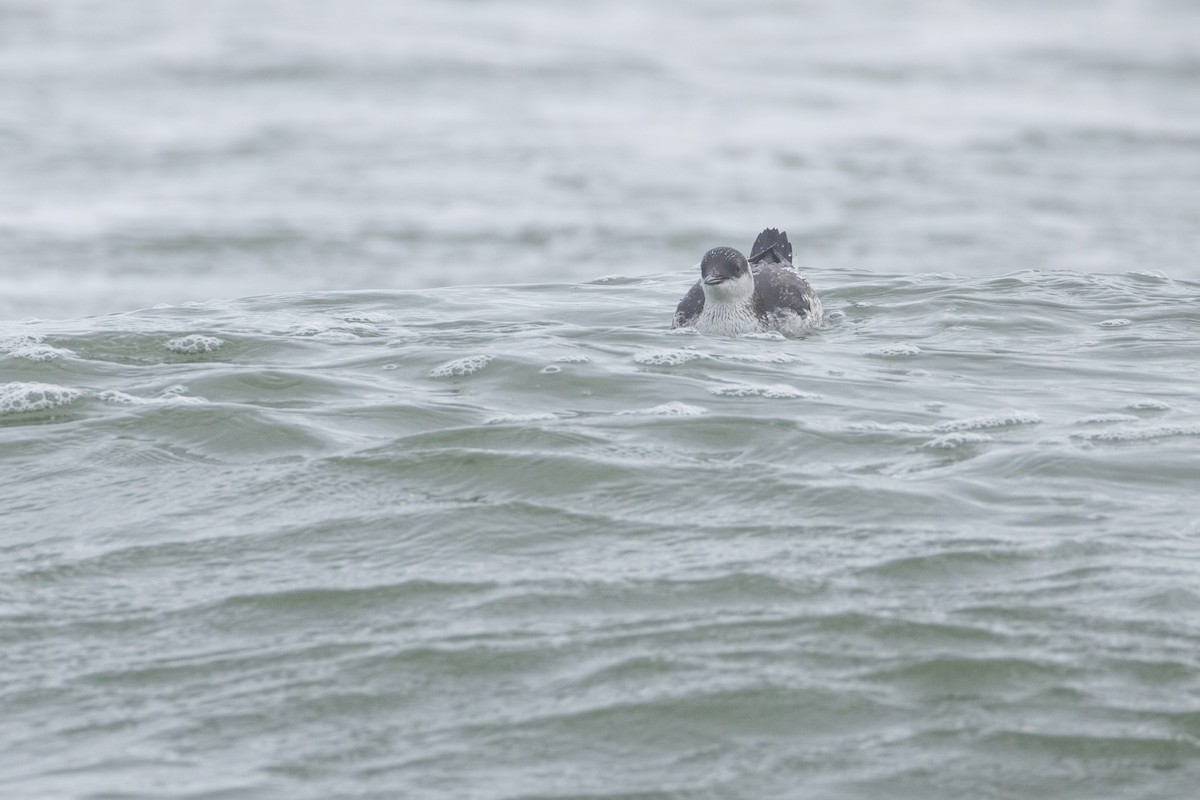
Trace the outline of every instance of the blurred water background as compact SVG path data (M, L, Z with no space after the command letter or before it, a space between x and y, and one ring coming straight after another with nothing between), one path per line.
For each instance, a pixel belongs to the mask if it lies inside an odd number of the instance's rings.
M1200 260L1200 5L1166 0L1095 2L403 2L0 1L0 795L25 798L726 798L1194 798L1200 781ZM705 248L748 245L762 226L784 227L830 318L807 337L712 338L666 328Z

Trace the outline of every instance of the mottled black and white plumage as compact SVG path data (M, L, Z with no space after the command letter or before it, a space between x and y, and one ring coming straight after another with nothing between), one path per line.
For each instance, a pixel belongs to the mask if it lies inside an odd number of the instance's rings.
M814 290L792 265L792 249L785 232L770 227L762 231L754 242L749 260L733 248L719 247L708 250L701 262L701 278L680 301L671 327L694 327L702 333L733 336L746 333L767 331L798 332L820 323L823 308Z

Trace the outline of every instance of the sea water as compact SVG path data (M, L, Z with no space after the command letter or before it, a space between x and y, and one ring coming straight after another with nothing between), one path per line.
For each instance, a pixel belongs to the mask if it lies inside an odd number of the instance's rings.
M1200 130L1195 7L1187 3L831 3L251 2L100 3L0 3L0 795L13 798L1146 798L1194 798L1200 782L1200 232ZM803 336L707 337L668 325L708 246L747 247L762 226L784 227L828 314Z
M285 295L173 306L66 322L5 323L0 334L3 540L0 573L4 672L1 776L11 797L766 796L1189 796L1200 768L1200 606L1196 485L1200 470L1200 285L1142 272L1109 277L1028 271L989 279L812 271L831 312L825 326L798 340L763 334L724 340L666 327L685 274L564 285Z

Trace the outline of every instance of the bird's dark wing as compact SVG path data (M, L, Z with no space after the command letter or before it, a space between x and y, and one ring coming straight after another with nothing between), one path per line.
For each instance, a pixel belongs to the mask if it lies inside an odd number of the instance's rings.
M686 327L694 324L704 307L704 294L699 282L696 282L678 304L672 324L672 328Z
M776 314L781 311L791 311L802 316L807 316L811 313L815 292L806 280L793 269L773 264L754 265L756 313L763 318L770 314Z
M760 233L752 246L748 260L752 264L756 262L790 264L792 263L792 248L786 233L774 228L767 228Z

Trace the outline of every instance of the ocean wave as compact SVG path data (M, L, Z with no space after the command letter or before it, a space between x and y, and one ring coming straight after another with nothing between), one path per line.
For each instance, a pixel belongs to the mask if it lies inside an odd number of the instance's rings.
M0 416L12 414L22 414L56 409L73 403L82 397L82 392L77 389L55 385L35 382L11 382L0 384Z
M54 347L45 343L43 336L34 334L21 334L0 336L0 353L33 362L44 362L75 355L70 350Z
M435 378L458 377L464 377L477 373L492 363L493 357L489 355L472 355L464 358L453 360L431 370L430 376Z
M181 354L198 354L215 352L227 343L219 337L205 335L193 334L169 340L163 345L170 351Z
M639 364L651 366L676 366L696 360L707 358L706 354L688 350L653 350L636 354L633 359Z
M138 741L198 748L261 748L251 773L300 774L315 761L338 776L347 750L329 746L320 726L333 715L413 756L378 762L404 778L462 776L464 752L490 772L518 747L588 764L596 740L630 743L613 757L677 779L681 793L788 795L824 762L794 768L795 719L806 718L814 754L849 743L873 796L915 779L905 765L880 765L873 748L885 727L898 754L931 764L959 788L977 786L977 738L915 708L983 720L1024 773L1059 774L1009 735L1054 728L1061 747L1111 779L1110 751L1143 776L1182 774L1195 758L1129 725L1199 733L1194 718L1163 710L1194 673L1186 630L1196 602L1186 572L1199 418L1192 399L1192 298L1163 298L1164 284L1027 272L1017 280L886 277L825 292L848 316L802 339L674 338L660 312L678 299L671 282L546 286L264 296L3 329L13 347L52 345L73 355L45 361L6 357L0 401L6 542L0 577L20 601L4 614L7 652L19 654L4 708L14 751L41 776L58 768L26 758L62 750L36 727L123 695L138 714L124 721ZM1101 318L1143 319L1144 305L1166 315L1088 347L1074 345ZM171 352L163 345L193 329L227 342L215 351ZM900 340L919 348L920 372L873 353ZM111 725L83 723L74 734L90 747L109 748ZM765 751L780 785L744 783ZM284 728L311 742L295 756L275 738ZM858 292L878 295L869 312L851 308ZM1120 741L1088 743L1099 724ZM162 739L162 708L180 722ZM679 764L716 765L694 777ZM612 791L605 770L591 793Z

